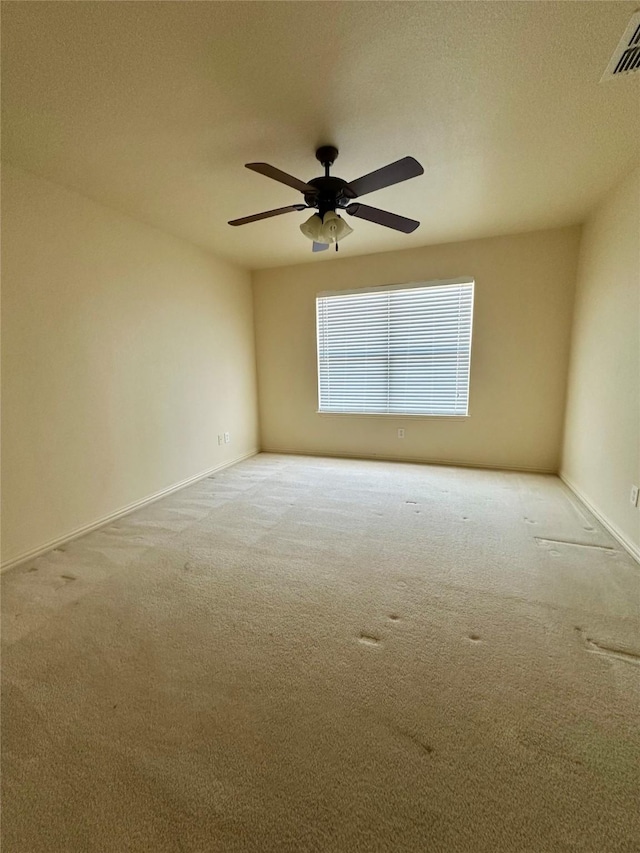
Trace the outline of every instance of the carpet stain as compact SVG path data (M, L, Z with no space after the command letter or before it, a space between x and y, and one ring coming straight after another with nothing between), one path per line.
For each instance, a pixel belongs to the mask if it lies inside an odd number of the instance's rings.
M359 641L364 644L371 645L378 645L380 642L380 638L374 635L361 632L359 636Z
M191 563L189 562L185 562L183 566L183 568L185 571L189 571L191 568Z

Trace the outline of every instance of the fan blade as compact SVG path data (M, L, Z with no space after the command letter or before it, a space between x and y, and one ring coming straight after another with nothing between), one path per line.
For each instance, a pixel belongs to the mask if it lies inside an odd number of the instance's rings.
M329 248L329 244L316 243L314 240L312 250L314 253L326 250Z
M293 211L300 211L306 209L307 205L298 204L271 210L245 217L233 220L228 222L229 225L236 226L241 225Z
M423 174L424 170L420 163L412 157L408 156L348 183L350 188L355 194L355 198Z
M264 175L289 186L303 193L317 192L316 188L266 163L251 163L245 164L247 168Z
M354 203L345 208L350 215L406 233L411 233L420 225L419 221L414 220L386 211L366 205L358 203Z

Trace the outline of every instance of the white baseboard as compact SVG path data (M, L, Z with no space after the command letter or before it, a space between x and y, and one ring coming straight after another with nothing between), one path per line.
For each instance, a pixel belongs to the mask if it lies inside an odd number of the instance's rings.
M560 472L558 476L567 487L586 507L635 560L640 564L640 548L633 543L602 511L598 509L582 491L564 472Z
M213 473L225 469L254 456L261 451L255 450L235 459L215 466L153 494L119 509L110 514L70 532L9 560L0 565L0 574L27 561L38 557L60 546L107 525L120 518L209 476Z
M367 461L378 461L443 466L500 471L508 471L528 473L533 473L558 476L557 469L549 469L518 466L510 466L473 463L463 461L432 459L428 459L417 457L345 453L336 451L324 452L292 450L263 447L260 452L285 455L351 459Z

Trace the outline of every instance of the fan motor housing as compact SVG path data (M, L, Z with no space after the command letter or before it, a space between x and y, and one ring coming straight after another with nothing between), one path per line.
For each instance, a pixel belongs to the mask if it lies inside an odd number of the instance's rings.
M343 208L347 207L351 200L356 197L345 180L330 176L321 176L306 182L316 188L317 193L305 193L304 198L307 205L317 208L322 217L327 211L335 211L336 207Z

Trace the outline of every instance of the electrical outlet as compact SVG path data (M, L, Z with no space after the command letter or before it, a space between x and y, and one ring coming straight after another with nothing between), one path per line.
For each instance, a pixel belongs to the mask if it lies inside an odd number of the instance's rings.
M401 428L397 430L397 435L399 439L404 439L405 437L405 430Z
M638 506L639 488L636 484L631 487L630 497L630 501L633 506Z
M218 437L218 445L222 445L224 440L223 437L223 435L219 434Z
M224 435L224 441L225 443L229 443L230 441L230 434L229 432L225 432Z

